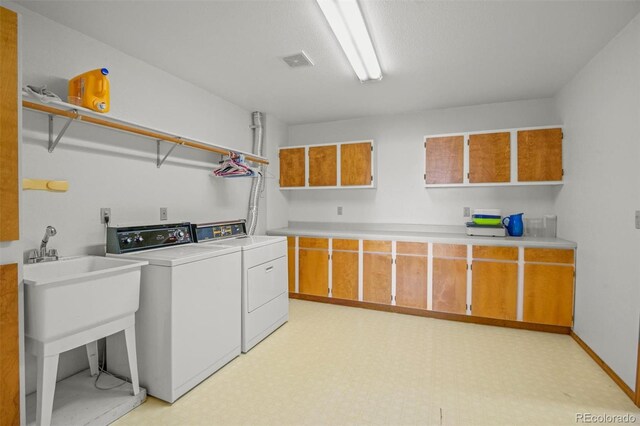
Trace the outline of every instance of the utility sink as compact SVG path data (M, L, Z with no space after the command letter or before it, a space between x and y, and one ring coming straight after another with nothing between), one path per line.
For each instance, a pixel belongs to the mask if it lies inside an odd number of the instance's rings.
M92 256L82 256L24 265L24 272L26 349L37 358L37 405L36 426L49 426L51 422L59 354L85 344L92 376L98 375L98 339L123 331L125 335L133 393L137 395L139 391L135 337L135 313L138 309L141 270L148 262Z
M39 342L46 342L64 337L114 320L136 312L139 304L139 291L141 268L148 262L126 260L95 256L82 256L41 263L24 265L25 313L25 333L27 337Z

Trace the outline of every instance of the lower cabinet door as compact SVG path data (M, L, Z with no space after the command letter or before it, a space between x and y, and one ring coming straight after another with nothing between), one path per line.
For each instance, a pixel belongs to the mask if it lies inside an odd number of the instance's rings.
M358 300L358 280L359 258L358 252L337 251L333 251L332 256L332 297L341 299Z
M391 304L392 262L392 258L391 254L368 253L363 253L363 300L367 302L386 304Z
M517 320L517 293L518 267L517 263L510 262L474 261L472 268L472 306L471 311L472 315L477 316L500 319L513 320Z
M287 251L288 263L288 291L292 293L295 292L295 252L296 254L295 245L295 237L287 237L288 247Z
M299 248L298 254L299 260L299 293L320 296L328 296L328 251L319 249L309 249Z
M574 270L572 265L525 264L524 275L524 295L523 320L527 322L567 326L572 326L573 308Z
M432 292L433 296L432 307L433 311L461 314L466 314L467 296L467 263L466 259L449 259L433 258L433 271Z
M427 309L427 275L428 261L426 256L406 256L398 255L396 258L396 305L401 306L423 309Z

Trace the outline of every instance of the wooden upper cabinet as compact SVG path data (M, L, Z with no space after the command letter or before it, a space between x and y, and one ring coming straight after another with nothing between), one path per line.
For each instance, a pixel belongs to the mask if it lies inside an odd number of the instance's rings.
M563 176L562 159L562 147L563 133L561 128L553 128L551 129L521 130L517 132L518 160L518 181L522 182L539 181L561 181Z
M361 143L345 143L340 145L340 182L341 186L369 186L372 182L372 142L363 142Z
M12 241L19 240L19 204L18 147L18 52L18 21L16 13L0 6L0 163L0 241Z
M305 187L305 148L284 148L279 151L280 166L280 187Z
M308 148L309 162L309 186L337 186L337 145L326 145L324 146L312 146Z
M511 161L510 132L499 132L501 133L471 134L469 137L469 183L506 183L511 181Z
M435 137L429 137L425 139L426 157L426 184L438 184L463 183L464 165L464 135L457 136Z

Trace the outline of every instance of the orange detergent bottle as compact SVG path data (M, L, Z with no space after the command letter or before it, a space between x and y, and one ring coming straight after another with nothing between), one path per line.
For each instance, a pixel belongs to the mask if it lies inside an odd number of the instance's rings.
M110 98L109 93L110 91L108 75L109 71L105 68L101 68L86 72L71 79L68 86L68 101L73 104L87 108L98 112L105 113L109 111L110 107Z

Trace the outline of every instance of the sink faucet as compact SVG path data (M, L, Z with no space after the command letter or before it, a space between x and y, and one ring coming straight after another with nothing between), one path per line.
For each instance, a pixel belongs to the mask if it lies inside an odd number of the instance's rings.
M47 245L50 237L54 237L57 233L56 229L52 226L47 226L46 230L39 249L35 249L31 250L29 254L28 263L37 263L50 261L54 261L58 260L58 253L56 249L51 249L47 250Z

